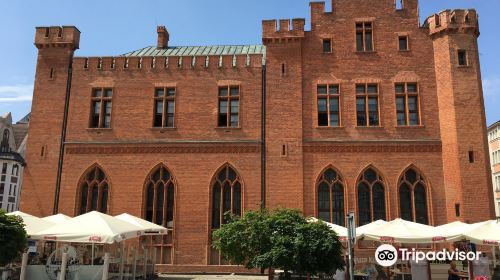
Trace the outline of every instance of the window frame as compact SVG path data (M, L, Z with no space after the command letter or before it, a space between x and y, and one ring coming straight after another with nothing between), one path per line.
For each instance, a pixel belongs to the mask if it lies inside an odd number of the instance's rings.
M419 170L413 167L410 167L403 171L398 181L397 187L398 197L397 195L398 203L398 208L399 218L403 219L402 215L401 193L401 187L405 183L409 190L411 203L410 208L412 218L411 222L417 222L417 211L416 190L417 187L422 186L425 192L425 206L427 225L431 225L431 214L429 201L430 201L429 194L430 196L429 185L425 178ZM412 171L416 174L416 178L414 183L406 179L407 173Z
M422 126L422 114L421 103L420 86L418 82L396 82L394 85L395 96L396 126L399 127L417 127ZM417 124L410 124L410 116L409 101L410 97L415 97L416 99L417 112L418 116L418 120ZM404 111L405 117L405 124L399 124L398 115L400 113L397 106L397 102L398 98L404 98L404 103L405 107ZM414 83L416 91L414 92L408 92L408 85L412 85ZM403 85L403 92L398 92L397 87Z
M356 115L355 113L356 118L355 122L357 128L382 127L381 115L380 108L380 83L355 83L355 101ZM371 125L370 122L369 99L374 97L378 98L377 99L377 113L378 125ZM365 111L364 109L366 124L364 125L359 125L358 120L357 99L363 97L364 97L365 107ZM368 87L374 85L377 87L377 93L368 93ZM364 86L364 93L357 93L357 86Z
M178 93L178 90L176 86L166 86L162 87L155 87L153 95L153 111L152 124L152 128L157 129L176 129L176 119L177 121L176 114L176 101ZM158 101L162 101L162 113L161 111L162 119L162 125L157 127L156 123L156 114L157 116L156 109L157 109L156 105ZM168 112L168 103L173 101L174 105L172 116L173 120L172 121L172 126L167 126L168 124L169 113ZM159 97L156 95L159 90L163 90L163 96ZM174 91L174 96L169 96L168 93L169 89Z
M237 129L241 128L241 88L241 84L235 85L237 84L232 84L228 85L218 85L217 90L217 113L216 128L223 129ZM231 126L231 101L238 101L238 126ZM220 104L222 100L227 102L226 122L225 126L221 125L219 121L221 116ZM231 96L231 89L238 88L238 96ZM227 96L220 96L220 89L227 89Z
M343 126L342 113L342 97L340 84L336 83L318 83L316 86L316 128L338 128ZM326 112L328 121L328 125L320 125L319 118L319 103L318 105L320 99L326 99L326 104L327 110ZM331 125L331 116L332 114L330 108L330 100L333 98L338 100L338 125L334 126ZM320 94L319 92L319 87L326 87L326 94ZM337 94L330 93L330 87L337 87Z
M375 52L374 27L374 21L364 21L360 20L355 22L355 44L356 52L361 53L366 53ZM367 37L366 35L368 30L368 28L371 34L371 49L367 50ZM360 32L362 35L362 46L363 44L362 50L358 49L358 44L357 37ZM372 26L369 28L365 27L368 23ZM361 29L357 28L360 23L362 25Z
M89 129L112 129L113 111L113 97L115 94L115 89L112 87L98 87L96 88L92 88L91 93L90 104L89 125ZM105 119L106 115L105 110L106 109L104 105L107 102L111 103L111 106L109 116L109 126L105 126ZM100 103L99 113L98 115L99 117L97 127L93 123L95 115L94 104L98 102ZM111 97L106 97L105 94L107 90L111 90ZM100 96L94 96L94 93L99 90L101 91Z
M328 189L329 215L329 221L326 222L335 224L335 213L340 212L341 216L345 217L348 202L346 192L346 186L345 181L340 173L334 168L330 166L322 171L315 185L316 197L316 206L315 204L316 212L316 217L320 220L322 220L320 216L320 209L324 209L319 207L320 199L319 201L320 188L324 183ZM335 197L335 188L340 186L342 193L342 203L343 209L340 211L334 211ZM336 175L333 181L327 180L325 173L329 171L333 171ZM342 220L342 224L337 224L344 227L346 223L345 218Z
M468 51L465 49L458 49L457 52L457 63L459 67L468 67L470 66L469 59ZM462 53L464 56L464 63L466 64L461 64L461 57Z
M376 221L379 217L375 217L374 196L374 190L375 186L379 185L382 187L383 193L384 205L383 212L384 216L384 220L387 220L388 214L388 206L390 202L387 198L388 198L387 186L384 178L378 170L372 166L363 169L356 182L355 191L355 196L357 215L357 225L362 227L360 216L361 213L359 205L359 191L360 185L364 185L368 188L369 196L368 198L370 206L370 209L368 209L370 216L370 223ZM372 182L365 178L365 174L369 169L375 173L376 177Z
M111 200L111 184L108 176L106 172L98 165L94 165L86 170L79 181L78 186L77 200L75 210L75 215L81 215L92 211L96 211L101 212L102 208L103 190L106 186L107 190L106 195L106 208L104 214L110 213L109 212ZM92 209L92 205L93 191L94 187L97 187L97 196L96 209ZM87 188L85 204L85 210L82 209L83 189L85 187ZM94 176L92 180L87 180L92 171L93 175ZM105 176L101 179L98 178L100 171Z
M332 45L333 40L330 38L324 37L326 38L322 38L322 53L325 54L329 54L333 53L333 43ZM324 51L326 50L325 47L325 43L328 42L329 46L329 50L328 51Z
M407 52L411 50L410 45L409 35L403 34L399 35L398 36L398 51L403 52ZM406 47L405 49L401 49L401 39L403 39L403 37L406 43Z

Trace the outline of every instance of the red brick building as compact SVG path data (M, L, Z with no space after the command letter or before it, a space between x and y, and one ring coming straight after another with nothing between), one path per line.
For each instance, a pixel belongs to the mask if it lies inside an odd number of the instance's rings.
M94 209L116 215L125 212L168 226L172 234L160 241L159 261L169 270L200 271L221 270L218 253L210 249L211 231L223 222L222 213L229 210L237 214L264 205L269 208L283 206L301 209L305 214L341 224L347 211L356 211L359 225L378 219L401 218L436 225L458 220L472 222L492 218L494 213L478 49L478 16L474 10L445 10L419 23L417 0L404 0L400 8L391 0L333 0L331 12L326 12L324 2L311 3L311 31L304 30L305 19L263 21L263 45L241 46L169 47L169 35L164 27L158 27L158 45L114 57L78 57L73 54L79 48L80 32L75 26L36 28L35 45L39 51L21 205L23 211L42 216L58 212L74 216Z

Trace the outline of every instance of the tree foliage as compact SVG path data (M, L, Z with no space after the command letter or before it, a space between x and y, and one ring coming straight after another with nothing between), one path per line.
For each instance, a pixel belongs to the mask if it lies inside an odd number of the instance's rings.
M23 220L18 216L7 216L5 212L0 209L0 266L4 266L10 263L19 258L26 248L27 244L27 236L26 232L24 228Z
M232 216L229 222L214 232L213 246L220 251L222 255L228 259L234 264L244 265L248 269L258 268L263 269L273 268L283 270L287 273L293 271L303 274L308 273L315 275L319 273L331 273L344 266L342 255L342 246L336 233L325 224L321 222L308 223L298 210L286 209L278 209L272 212L264 210L246 212L242 218Z

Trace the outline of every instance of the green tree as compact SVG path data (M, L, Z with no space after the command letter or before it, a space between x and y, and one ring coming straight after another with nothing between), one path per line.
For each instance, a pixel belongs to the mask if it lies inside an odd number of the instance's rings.
M0 266L4 266L10 263L19 258L26 248L27 244L27 236L26 232L24 228L23 220L18 216L7 216L4 210L0 210Z
M246 212L243 217L231 217L229 222L214 232L214 238L213 246L234 264L244 265L248 269L260 268L262 270L271 268L285 270L285 278L290 278L291 271L303 274L308 273L315 275L319 273L329 273L344 266L342 255L341 244L336 233L332 231L323 222L309 223L298 210L286 209L278 209L270 213L266 210L252 211Z

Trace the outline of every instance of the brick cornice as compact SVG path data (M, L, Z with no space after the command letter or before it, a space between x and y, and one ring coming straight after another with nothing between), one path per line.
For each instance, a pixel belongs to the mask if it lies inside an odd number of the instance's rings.
M397 153L420 152L442 152L442 146L440 141L400 141L396 142L376 141L369 142L365 141L355 142L327 141L305 141L303 147L305 153L341 153L339 152L347 153Z
M147 154L170 154L174 153L179 154L183 154L224 153L234 153L238 154L245 153L260 153L260 144L256 143L201 143L179 144L170 143L168 144L156 144L152 145L138 144L133 145L129 144L117 145L107 145L71 144L66 146L66 154Z

